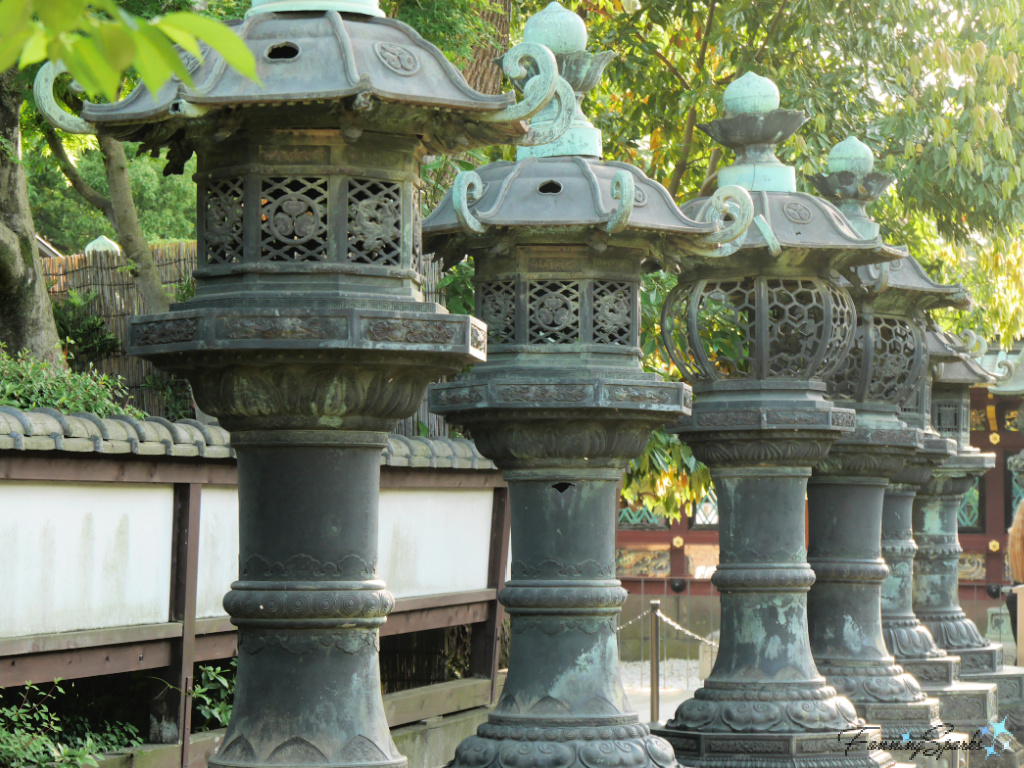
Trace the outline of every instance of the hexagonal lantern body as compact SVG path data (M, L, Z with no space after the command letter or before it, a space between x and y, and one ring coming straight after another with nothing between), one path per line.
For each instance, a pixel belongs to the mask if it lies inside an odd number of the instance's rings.
M618 486L628 459L641 454L654 428L689 412L689 387L641 370L639 342L639 290L642 262L659 258L666 243L708 259L728 250L722 245L749 223L749 199L743 190L722 190L706 215L682 216L665 189L631 166L601 161L599 135L580 112L558 143L529 148L514 163L498 162L458 176L453 189L424 223L426 248L451 262L474 256L475 314L488 323L488 359L452 382L431 388L431 409L470 431L479 449L502 469L510 488L512 551L511 578L499 597L512 618L509 670L500 700L487 722L457 749L454 766L606 764L609 759L637 766L672 766L674 753L628 707L618 674L617 619L626 594L615 578L614 544ZM528 23L525 33L530 41L567 41L556 54L561 70L580 96L596 84L610 54L586 54L581 19L554 2ZM721 207L737 218L730 229L720 219Z
M826 456L832 443L855 427L855 413L826 401L824 381L844 365L855 333L856 316L849 292L840 283L839 272L899 258L903 253L861 233L827 200L796 192L793 169L780 165L772 150L805 123L804 113L778 109L777 88L749 72L726 89L724 118L700 128L737 153L734 167L720 171L719 181L732 180L752 191L754 219L731 256L706 263L678 262L679 282L662 307L662 331L670 356L694 387L694 412L676 428L711 470L719 505L720 560L713 581L722 595L722 628L717 663L705 683L657 733L672 742L681 764L722 767L756 759L758 765L872 766L892 760L887 754L855 745L842 756L833 751L837 733L867 733L852 704L827 684L814 665L807 628L807 592L815 578L804 550L804 501L811 468ZM697 199L681 207L685 214L700 209L707 201Z
M131 350L190 380L199 405L230 429L239 464L240 574L224 604L240 633L237 689L230 727L211 766L398 766L406 763L391 741L381 699L377 659L378 629L395 603L376 573L380 453L395 422L415 411L430 381L485 357L484 324L422 300L419 170L423 155L500 142L549 141L572 122L576 101L551 52L539 45L520 46L504 56L505 71L523 88L525 100L475 93L439 51L404 24L385 18L369 0L275 0L257 3L236 31L255 56L261 83L247 82L211 52L203 62L187 59L194 86L173 81L153 95L141 87L116 104L87 104L80 119L55 107L48 95L56 70L44 68L37 87L47 115L64 128L142 142L148 150L167 145L169 170L178 172L194 150L198 155L200 265L194 301L132 321ZM552 118L540 132L524 122L552 102Z

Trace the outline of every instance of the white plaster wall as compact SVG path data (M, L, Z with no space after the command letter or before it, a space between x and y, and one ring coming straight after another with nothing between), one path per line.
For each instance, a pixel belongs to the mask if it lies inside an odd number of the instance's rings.
M169 617L169 603L173 492L171 485L5 481L0 484L0 637L166 622Z
M379 574L386 582L389 590L398 598L414 597L487 588L493 490L442 490L385 490L380 493Z
M196 614L197 618L209 618L227 615L222 606L222 599L238 576L238 552L239 544L238 521L238 496L236 486L204 485L201 497Z

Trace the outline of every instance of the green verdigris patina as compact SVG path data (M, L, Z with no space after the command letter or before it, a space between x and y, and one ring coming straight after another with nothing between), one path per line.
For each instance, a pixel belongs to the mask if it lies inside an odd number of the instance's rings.
M928 373L928 358L924 329L925 309L942 305L960 306L966 300L963 288L940 286L927 279L910 255L892 263L861 268L846 285L854 300L858 325L848 360L830 379L831 396L857 410L856 430L836 440L827 457L816 465L808 490L809 520L809 557L816 579L807 599L812 652L819 670L840 693L850 698L867 722L880 724L884 739L899 741L905 733L915 740L935 739L943 731L938 699L925 697L917 680L900 667L887 649L882 624L882 586L889 571L882 557L883 506L888 483L923 446L924 432L899 419L900 406ZM877 197L896 179L888 174L874 173L870 149L852 136L831 150L827 173L811 179L821 193L840 207L863 236L877 236L879 227L865 213L865 206ZM962 735L944 739L947 743L965 741ZM923 762L935 762L928 756L917 756Z
M169 171L178 171L194 151L198 156L198 246L201 262L194 301L131 322L131 351L190 380L198 404L230 431L239 469L240 573L224 603L239 631L238 680L230 727L211 765L227 768L269 765L398 768L406 763L392 742L382 706L377 658L378 630L395 603L377 574L377 511L381 451L396 421L415 412L429 382L485 358L487 329L475 318L451 315L422 295L423 254L419 199L422 156L490 144L550 141L569 125L575 95L558 73L554 55L541 45L517 46L502 59L525 96L477 94L435 47L403 23L383 18L372 0L278 0L257 3L236 30L256 58L260 84L245 80L210 52L202 62L187 56L194 86L173 81L153 95L140 88L115 104L86 104L74 127L141 142L147 150L167 146ZM525 122L554 100L542 132ZM53 69L41 73L40 92L53 82Z
M427 248L450 262L472 254L475 261L475 310L488 327L488 359L452 382L431 388L431 409L470 431L479 450L501 468L510 488L512 551L511 578L499 597L511 617L509 671L502 695L486 724L457 748L455 768L554 768L616 766L673 768L675 755L628 706L618 674L617 620L626 595L615 577L614 544L618 486L628 459L641 454L653 429L689 412L689 387L641 370L639 292L642 263L660 261L669 245L678 259L711 262L731 251L731 240L750 223L750 200L742 189L725 189L692 217L683 216L664 188L630 165L602 161L600 134L578 109L570 129L555 143L522 149L516 162L497 162L458 176L453 189L423 225ZM580 98L595 85L612 54L585 52L586 30L578 16L553 3L526 23L525 40L553 45L561 73Z
M676 429L711 470L719 503L720 564L712 579L722 596L720 646L715 666L703 685L657 733L670 741L681 764L695 766L882 766L894 763L889 753L864 747L880 733L860 720L853 705L822 678L811 655L806 596L815 578L804 548L804 501L811 468L826 458L834 441L853 432L857 413L827 401L825 381L845 365L857 328L850 293L841 284L840 271L852 282L857 268L898 259L903 252L885 246L877 236L863 236L831 202L795 191L795 173L774 158L774 146L789 138L807 120L803 112L779 109L778 88L764 79L748 73L726 89L724 117L700 128L736 153L736 164L719 172L719 183L732 182L750 189L755 215L733 254L708 264L679 261L680 283L667 297L662 314L662 333L672 359L695 389L693 413ZM700 209L706 201L693 200L682 207L684 213ZM733 343L714 347L723 332Z

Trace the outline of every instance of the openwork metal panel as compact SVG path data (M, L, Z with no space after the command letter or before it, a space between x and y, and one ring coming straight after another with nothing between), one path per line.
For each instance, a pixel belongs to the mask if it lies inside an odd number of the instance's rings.
M920 341L909 324L902 319L876 317L873 321L874 326L872 375L868 386L867 399L898 404L912 384L911 373L915 368L909 364L921 354Z
M203 212L205 227L206 257L209 263L242 262L243 246L244 180L240 177L228 177L212 180L205 185L205 208Z
M755 344L756 289L753 280L710 282L700 296L697 308L697 329L704 353L710 359L714 359L716 368L725 377L748 374L750 370L750 353Z
M633 292L631 284L623 282L594 281L593 313L593 343L620 345L631 345L631 329L633 317Z
M822 329L828 318L826 294L818 290L814 282L806 280L768 281L767 292L769 319L769 368L771 376L786 377L798 376L810 367L819 347L815 340L823 337Z
M962 418L962 408L959 400L942 400L934 399L933 404L933 424L936 430L943 436L960 440L963 427Z
M348 180L347 200L348 220L348 244L347 257L350 262L389 266L399 265L401 258L401 230L402 206L400 185L377 180L353 179Z
M841 399L873 401L898 405L904 402L919 385L924 369L924 352L919 333L906 321L898 318L874 316L870 318L870 328L865 318L859 318L852 345L847 358L848 364L836 373L832 381L834 396ZM869 369L865 370L865 359L869 360Z
M831 282L823 281L823 289L827 292L831 309L831 332L827 338L820 376L827 379L845 365L852 338L852 331L856 325L856 314L853 302L848 293Z
M265 261L323 261L327 255L328 207L328 179L324 177L264 177L261 183L260 218L261 240L260 258Z
M480 283L476 300L480 303L480 309L479 316L488 324L488 339L490 344L510 344L515 342L515 283L510 281Z
M824 378L841 363L845 363L855 319L852 301L847 293L816 277L798 278L758 277L726 280L698 281L677 286L666 300L662 317L662 333L673 360L690 382L726 379Z
M530 344L550 343L555 344L566 344L579 342L581 338L580 307L580 283L576 281L553 281L535 281L529 284L528 301L528 339Z

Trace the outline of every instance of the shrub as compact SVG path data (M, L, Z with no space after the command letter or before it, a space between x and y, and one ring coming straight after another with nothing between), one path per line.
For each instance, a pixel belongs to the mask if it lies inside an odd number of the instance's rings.
M8 692L0 692L0 766L7 768L39 768L54 766L81 768L98 765L95 755L102 752L123 750L143 743L138 730L130 724L117 722L104 724L99 731L93 730L84 719L64 720L49 707L54 695L65 693L57 680L47 692L31 684L26 685L20 695Z
M199 672L198 679L191 692L196 713L202 717L201 723L197 718L193 718L193 731L200 731L227 726L231 715L236 682L237 658L232 658L228 668L211 665L202 665L196 666Z
M143 418L145 414L130 404L128 392L123 378L100 374L91 368L82 372L76 372L33 357L24 349L12 357L0 343L0 404L26 410L41 407L52 407L67 413L86 411L101 417L122 414Z
M59 337L67 343L67 355L73 360L75 370L83 370L90 362L117 353L121 347L117 337L109 331L102 317L89 311L89 307L98 295L96 291L79 292L72 288L68 290L67 297L52 301L53 314Z

